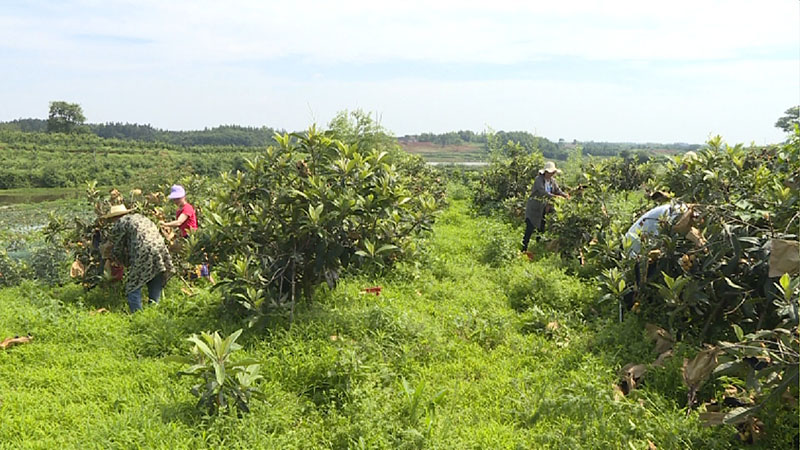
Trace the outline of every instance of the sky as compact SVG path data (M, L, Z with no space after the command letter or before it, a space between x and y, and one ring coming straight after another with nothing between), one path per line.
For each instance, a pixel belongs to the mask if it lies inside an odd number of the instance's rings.
M773 124L791 106L800 104L800 0L551 1L487 0L368 1L254 0L0 0L0 121L47 116L49 102L59 100L80 104L89 123L131 122L173 130L199 129L227 124L301 130L314 123L325 126L338 111L360 109L373 113L383 126L397 135L464 130L524 130L552 140L701 143L717 133L730 143L761 144L783 141L786 135Z

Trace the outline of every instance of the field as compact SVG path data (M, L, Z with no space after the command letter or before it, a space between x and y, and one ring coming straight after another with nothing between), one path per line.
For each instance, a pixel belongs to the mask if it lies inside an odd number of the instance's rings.
M217 163L241 164L241 171L219 177L185 173L181 179L200 213L201 227L171 253L179 269L159 304L130 315L122 289L103 269L94 236L110 233L111 224L94 220L120 202L155 221L174 214L175 205L163 197L165 173L143 174L160 162L149 157L150 144L114 144L137 169L126 174L101 159L94 167L121 186L134 179L145 192L86 188L86 198L0 206L0 338L30 335L33 341L0 350L0 449L11 448L600 448L665 449L798 448L798 363L797 300L800 284L792 266L772 275L771 247L797 240L800 135L780 146L757 148L730 146L715 137L692 159L570 158L558 180L573 196L551 200L545 234L537 233L528 256L520 250L526 199L546 157L509 143L492 149L498 156L481 171L442 171L383 144L385 135L353 134L344 126L344 141L314 131L284 139L252 161L234 161L234 155L213 155ZM625 230L658 200L646 194L657 188L692 206L672 227L664 217L656 235L640 236L649 251L633 252ZM25 181L24 161L67 147L92 162L91 146L76 148L77 137L13 135L17 142L28 143L12 171ZM212 366L225 350L204 350L196 335L218 331L229 340L242 333L229 361ZM192 279L187 271L209 255L218 284ZM169 149L181 157L209 156L220 149ZM66 275L73 260L79 269L72 280ZM63 191L41 191L29 201Z
M264 332L244 331L244 353L263 364L265 402L254 402L252 413L239 420L234 417L209 418L195 411L188 380L175 376L181 365L164 361L167 355L185 353L189 346L185 338L193 332L218 329L228 334L242 325L222 312L218 295L198 286L187 296L176 281L170 285L162 304L128 316L121 293L67 286L50 290L30 283L0 291L0 336L31 332L34 342L0 353L0 448L219 448L646 448L651 441L659 448L730 448L733 443L727 428L704 428L694 417L684 418L685 388L679 383L679 357L658 372L649 385L628 399L615 394L616 370L627 361L652 357L653 349L637 319L620 324L596 317L586 322L579 311L592 307L596 299L594 283L566 274L556 258L543 255L533 263L519 257L500 268L492 268L485 259L492 247L483 230L505 233L515 243L520 232L494 220L472 217L464 200L456 202L442 215L428 243L431 255L422 268L404 267L383 279L352 279L320 294L313 305L301 308L293 324L276 318ZM361 293L363 287L382 285L381 296ZM529 303L537 307L520 312L519 305ZM111 313L93 314L100 307Z
M181 176L189 174L216 176L222 171L240 168L246 158L252 158L264 148L233 146L204 146L186 147L165 143L102 138L92 134L69 135L65 134L31 133L0 130L0 153L4 158L4 163L0 168L0 187L5 193L1 195L7 197L24 192L28 195L34 195L30 188L73 188L82 191L88 181L95 181L102 186L122 186L134 184L141 188L153 189L160 186L167 179L175 180Z
M428 162L441 162L448 163L471 162L485 161L487 158L487 153L485 149L485 145L480 143L468 143L461 145L441 145L425 142L400 142L401 147L406 152L423 157Z

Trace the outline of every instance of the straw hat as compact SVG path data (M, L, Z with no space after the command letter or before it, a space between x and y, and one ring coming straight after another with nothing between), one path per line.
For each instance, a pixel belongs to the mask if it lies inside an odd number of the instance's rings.
M561 170L556 168L555 163L551 161L547 161L543 169L539 170L539 174L543 174L544 172L553 173L562 173L562 171Z
M124 215L130 212L123 203L118 205L112 205L108 213L100 217L106 219Z
M650 199L658 201L659 200L668 200L672 198L673 198L673 194L667 191L663 190L656 190L649 195Z

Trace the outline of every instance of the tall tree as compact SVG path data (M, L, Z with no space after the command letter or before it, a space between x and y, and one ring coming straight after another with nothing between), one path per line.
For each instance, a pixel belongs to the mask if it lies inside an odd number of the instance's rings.
M800 105L794 106L786 110L783 117L779 118L777 122L775 123L775 127L779 128L783 130L788 133L793 133L796 125L800 124Z
M47 132L53 132L70 133L77 130L86 120L80 105L76 103L70 103L62 101L54 101L50 103L49 114L47 124Z

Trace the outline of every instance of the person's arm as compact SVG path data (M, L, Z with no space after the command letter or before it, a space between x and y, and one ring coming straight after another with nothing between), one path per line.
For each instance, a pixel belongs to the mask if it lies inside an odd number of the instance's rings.
M556 196L560 196L567 199L571 196L565 192L561 190L558 184L555 179L551 179L551 181L553 188L553 195Z
M188 218L188 215L184 213L181 213L177 219L173 221L169 222L161 222L161 225L169 227L178 227L182 225Z

